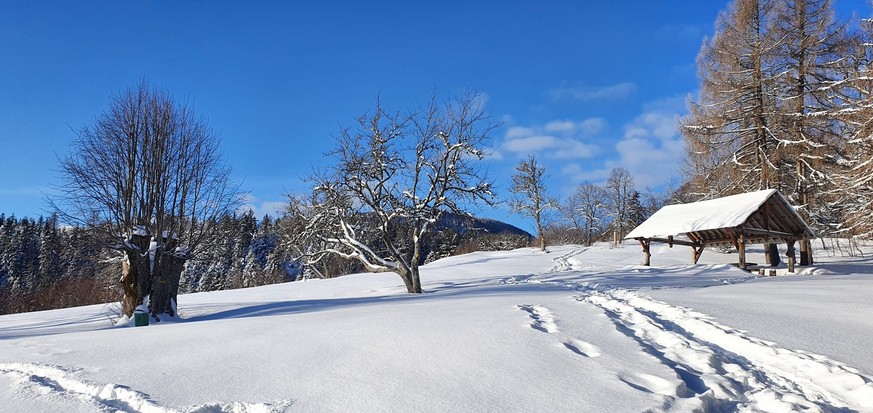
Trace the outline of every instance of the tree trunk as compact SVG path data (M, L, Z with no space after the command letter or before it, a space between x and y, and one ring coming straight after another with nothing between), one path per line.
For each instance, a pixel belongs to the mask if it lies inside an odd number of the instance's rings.
M124 293L122 309L124 314L132 318L134 310L143 302L144 298L150 293L150 264L148 252L151 238L147 235L133 235L129 240L123 252L125 256L126 260L122 261L122 286Z
M411 293L421 294L422 290L420 278L420 273L418 265L414 263L412 270L411 278L412 278L413 291Z
M407 272L399 268L397 272L399 274L404 283L408 293L422 293L421 285L418 266L417 264L413 264Z
M810 240L805 239L800 241L800 261L799 266L805 266L812 265L811 243Z
M781 262L779 254L777 245L774 243L765 244L764 251L765 249L765 255L766 263L771 266L778 266Z
M413 254L410 263L408 272L406 277L403 277L408 293L422 293L419 269L419 263L421 260L421 242L424 231L420 231L416 236L413 243Z
M160 315L165 314L172 317L176 315L176 302L178 294L179 281L184 267L185 260L175 255L172 251L175 249L172 245L168 245L167 250L172 252L166 252L161 251L162 248L155 252L155 264L156 266L150 292L149 311L156 321L160 321Z
M122 306L123 314L131 318L135 309L143 299L139 294L138 285L136 281L136 274L135 265L130 265L136 262L129 257L135 253L128 251L123 251L124 259L122 262L122 272L121 283L123 291Z

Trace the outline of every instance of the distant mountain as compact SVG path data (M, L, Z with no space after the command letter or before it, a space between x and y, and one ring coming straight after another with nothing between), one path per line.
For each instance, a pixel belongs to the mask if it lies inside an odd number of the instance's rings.
M498 235L512 235L523 236L531 239L535 238L530 233L513 225L497 220L486 218L472 217L472 218L449 212L444 214L436 226L438 230L453 229L462 235L472 231L477 232L481 235L487 234Z

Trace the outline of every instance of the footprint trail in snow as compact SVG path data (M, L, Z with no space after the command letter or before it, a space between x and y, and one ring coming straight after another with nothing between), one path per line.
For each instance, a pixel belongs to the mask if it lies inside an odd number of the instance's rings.
M685 308L673 306L644 296L636 292L619 289L586 290L580 285L581 294L577 300L592 304L604 310L622 332L638 341L644 349L670 367L703 402L703 411L743 411L762 412L787 411L873 411L873 380L855 369L823 356L780 348L773 343L748 336L742 332L717 324L708 316ZM657 387L648 391L660 392ZM655 387L658 383L650 382Z
M16 380L21 388L42 393L52 393L58 396L75 399L82 403L94 407L97 411L159 413L218 413L223 412L246 413L275 413L282 412L293 403L289 399L270 403L218 402L179 408L164 407L151 400L148 395L118 384L102 384L81 380L74 377L74 372L55 366L31 363L0 363L0 374L8 376Z
M561 341L561 345L568 350L580 356L587 357L598 357L601 353L598 347L577 338L570 337L560 331L555 321L551 311L547 308L542 306L524 304L515 307L527 313L532 320L529 326L535 330L553 335Z

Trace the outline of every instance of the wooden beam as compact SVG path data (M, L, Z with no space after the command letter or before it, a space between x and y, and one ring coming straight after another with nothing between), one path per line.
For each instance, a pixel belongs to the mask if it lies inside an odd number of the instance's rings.
M744 233L749 234L772 236L773 238L794 239L796 240L803 239L803 235L793 234L779 231L771 230L756 228L744 228Z
M643 249L643 251L645 255L644 264L642 265L649 266L650 266L650 256L651 258L650 248L651 240L649 239L641 238L637 238L637 239L640 243Z
M687 246L696 246L700 244L691 242L688 241L665 238L635 238L638 240L646 239L650 241L655 242L680 245Z
M692 246L693 260L693 264L697 264L699 259L703 252L705 248L705 244L701 244L703 245L696 246Z
M794 243L795 245L795 240L791 239L786 240L787 244L787 251L786 255L787 257L788 273L794 273L795 269L795 265L796 261Z

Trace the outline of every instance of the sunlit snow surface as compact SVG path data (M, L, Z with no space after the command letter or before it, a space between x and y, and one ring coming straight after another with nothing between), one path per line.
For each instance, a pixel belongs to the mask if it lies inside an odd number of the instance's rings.
M758 278L729 265L737 256L706 250L699 265L690 266L690 248L653 247L652 267L639 266L643 253L636 242L615 249L608 245L552 247L547 255L532 249L471 254L445 259L423 267L424 295L407 295L396 274L366 274L230 291L184 295L179 298L180 319L143 328L112 326L113 306L103 305L0 317L0 411L25 412L67 411L188 412L323 412L379 411L487 412L578 411L627 412L755 411L766 412L817 411L873 411L873 280L869 246L865 259L817 250L820 263L797 274Z

